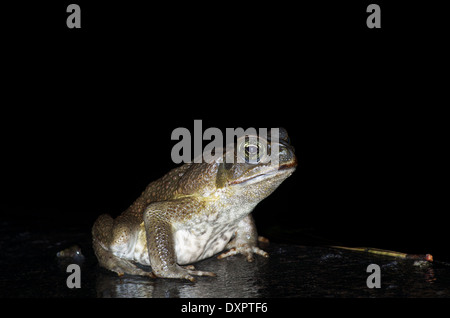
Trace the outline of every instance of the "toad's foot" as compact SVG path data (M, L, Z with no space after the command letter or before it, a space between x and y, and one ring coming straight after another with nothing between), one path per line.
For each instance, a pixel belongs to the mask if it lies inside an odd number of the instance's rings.
M159 277L168 278L173 278L186 279L192 282L195 282L195 278L191 275L198 276L206 276L215 277L216 275L215 273L211 272L195 270L195 267L192 265L184 266L180 266L176 265L168 270L159 271L158 273L153 272L155 276Z
M263 250L255 246L243 245L245 246L234 247L229 250L228 251L221 254L216 258L221 259L234 255L241 254L245 256L246 256L248 262L253 262L254 260L253 254L257 254L264 257L269 257L269 254Z
M189 274L197 276L206 276L215 277L218 276L214 273L213 272L201 271L196 270L194 266L192 265L188 265L186 266L181 266L185 269L186 269Z

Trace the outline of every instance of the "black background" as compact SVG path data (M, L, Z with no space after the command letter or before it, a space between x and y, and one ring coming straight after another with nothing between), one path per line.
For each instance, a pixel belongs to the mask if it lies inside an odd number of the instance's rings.
M171 148L177 143L170 138L174 128L185 127L193 131L194 119L201 119L204 128L286 127L299 160L298 169L276 192L257 207L254 214L260 233L275 241L302 244L341 244L351 246L369 246L419 254L430 253L437 259L449 259L447 225L448 136L447 119L444 115L448 86L448 64L438 17L439 7L375 1L382 7L382 29L368 29L365 23L367 2L341 3L318 2L295 5L267 3L237 4L171 4L164 7L126 3L77 1L82 11L82 29L68 29L65 25L67 1L22 4L4 8L1 131L2 180L1 199L2 217L18 219L32 227L35 218L46 218L57 227L62 218L89 228L101 213L118 215L138 197L147 184L176 166L170 159Z

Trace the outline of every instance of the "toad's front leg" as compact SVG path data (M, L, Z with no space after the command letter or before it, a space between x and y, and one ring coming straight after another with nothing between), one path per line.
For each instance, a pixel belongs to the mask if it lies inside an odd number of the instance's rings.
M194 270L193 267L182 267L177 264L177 260L175 252L174 239L174 231L170 221L167 211L172 211L180 203L176 201L166 201L164 202L156 202L149 205L144 213L144 223L146 232L148 252L153 274L158 277L169 278L177 278L186 279L195 282L193 275L198 276L216 276L214 273Z
M238 254L242 254L247 257L247 261L251 262L254 261L254 253L267 258L269 254L257 246L258 236L256 228L251 214L250 214L238 223L238 227L236 231L235 237L227 244L226 249L230 249L229 250L219 255L217 259L222 259L234 255Z

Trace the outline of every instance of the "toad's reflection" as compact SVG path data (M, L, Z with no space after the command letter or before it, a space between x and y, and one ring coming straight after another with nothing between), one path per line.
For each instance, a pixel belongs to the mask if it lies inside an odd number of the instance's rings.
M233 296L234 297L260 297L259 292L262 287L258 285L261 280L257 279L260 275L259 271L260 267L267 265L267 259L258 259L253 263L246 262L242 257L237 256L219 262L214 258L196 264L199 269L206 267L211 268L217 273L217 277L201 277L194 283L179 280L159 279L153 279L145 277L126 275L119 277L113 273L99 270L96 282L96 289L97 297L106 298L138 298L142 297L151 298L171 298L216 297L221 298Z
M116 275L112 275L109 273L100 273L97 277L96 283L96 287L97 297L102 298L146 298L153 297L153 291L154 289L153 282L140 277L128 276L119 277Z

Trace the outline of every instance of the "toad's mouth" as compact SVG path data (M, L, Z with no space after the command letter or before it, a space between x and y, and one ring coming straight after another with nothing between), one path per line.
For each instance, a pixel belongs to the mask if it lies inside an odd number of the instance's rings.
M260 174L258 174L248 177L240 178L228 183L231 185L235 185L239 184L241 185L245 184L246 185L260 182L267 179L277 175L281 176L287 174L286 178L290 176L294 172L297 165L297 160L294 156L295 159L288 163L286 163Z

